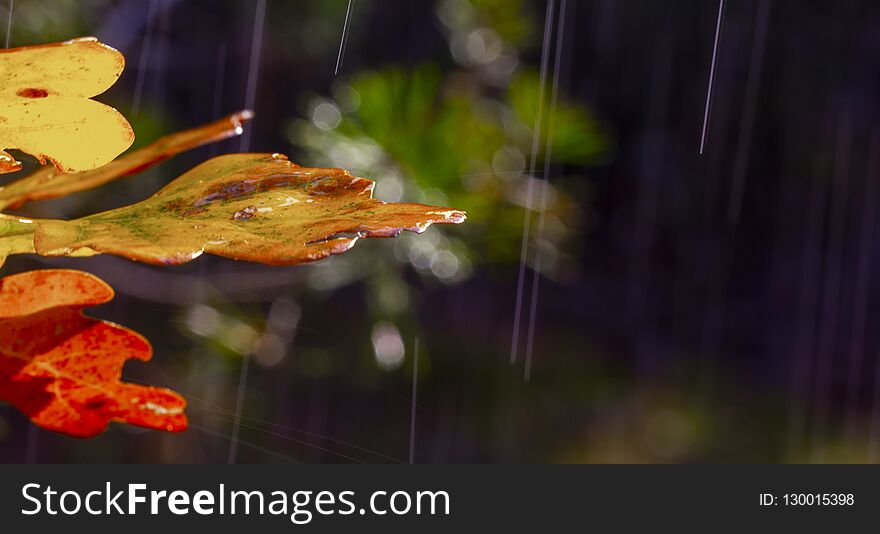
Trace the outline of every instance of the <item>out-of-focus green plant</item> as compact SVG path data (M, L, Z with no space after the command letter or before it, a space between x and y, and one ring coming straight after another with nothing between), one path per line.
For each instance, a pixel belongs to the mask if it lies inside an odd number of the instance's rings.
M597 162L608 152L610 141L597 122L585 107L564 101L557 101L552 109L549 95L545 94L543 109L550 110L547 127L541 135L549 138L552 149L552 161L580 165L589 165ZM520 126L518 144L526 148L532 139L532 128L527 125L534 125L537 118L540 95L540 83L538 75L533 71L525 71L513 80L508 91L507 100ZM539 147L543 150L546 145ZM543 151L539 156L544 157Z
M396 244L398 258L413 265L418 271L450 283L468 278L474 263L510 263L518 261L524 208L546 212L545 234L533 238L545 255L545 269L550 276L564 279L574 261L565 241L579 230L578 212L566 191L529 174L534 127L541 93L539 78L533 69L519 68L519 48L534 40L534 22L524 4L491 0L443 0L437 6L438 17L446 28L452 57L460 66L446 69L431 63L408 69L390 68L358 74L336 88L332 97L314 97L307 108L307 119L292 120L288 131L292 142L305 150L309 165L347 165L355 172L378 179L377 196L388 201L404 197L422 202L449 202L468 210L471 220L467 233L455 232L436 240L401 240ZM549 86L544 89L545 133L552 138L552 161L582 166L594 163L608 150L609 140L587 108L561 97L551 113ZM542 141L537 159L540 163L546 143Z
M488 29L497 34L499 38L515 47L523 47L528 45L535 35L533 19L535 15L530 9L529 3L506 0L444 0L437 3L436 10L438 17L446 27L452 30Z
M563 89L552 107L550 83L543 89L543 123L538 154L532 154L537 111L542 91L536 69L522 66L519 55L539 45L540 19L525 1L493 0L439 0L435 10L448 42L451 58L407 68L395 67L357 73L335 86L332 95L315 96L306 104L305 117L290 121L287 134L307 165L343 166L377 181L376 196L384 201L406 200L455 205L469 212L467 231L431 232L417 240L404 236L385 246L393 247L397 262L380 261L378 247L335 259L312 272L309 288L325 290L363 279L375 322L372 339L376 359L385 370L400 366L404 355L389 349L418 334L419 328L414 310L419 298L404 275L408 265L423 275L424 282L457 283L470 278L476 264L515 267L519 261L525 209L546 215L542 233L533 230L527 260L532 263L540 250L545 275L564 282L577 274L577 236L583 230L582 210L563 184L577 182L585 167L603 161L612 143L588 108L565 97ZM552 162L566 165L567 175L543 180L543 160L548 134L552 145ZM529 170L533 159L536 166L534 176Z

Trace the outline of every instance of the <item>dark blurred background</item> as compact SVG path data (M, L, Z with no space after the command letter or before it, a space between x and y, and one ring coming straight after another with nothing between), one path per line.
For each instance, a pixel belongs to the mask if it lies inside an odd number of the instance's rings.
M138 145L249 106L257 113L245 136L183 154L151 170L88 193L28 206L21 213L45 217L75 217L142 199L199 162L225 151L284 152L301 165L342 167L377 181L378 198L435 203L468 210L468 223L388 240L364 240L347 254L314 265L279 268L206 257L185 266L160 269L112 257L77 259L10 258L3 274L50 266L80 267L113 284L118 298L90 313L137 329L154 343L153 362L127 364L126 379L173 388L188 398L191 429L174 435L115 425L98 438L82 441L39 430L12 408L0 405L0 461L14 462L409 462L468 462L873 462L880 459L880 366L878 226L880 131L880 5L871 1L831 2L780 0L728 1L724 7L703 155L700 150L719 6L717 1L531 0L353 0L341 63L337 66L348 1L14 0L10 47L94 35L126 54L127 68L118 84L100 98L130 117ZM411 409L416 354L418 363L415 418ZM2 0L0 35L12 2ZM519 270L526 225L526 270Z

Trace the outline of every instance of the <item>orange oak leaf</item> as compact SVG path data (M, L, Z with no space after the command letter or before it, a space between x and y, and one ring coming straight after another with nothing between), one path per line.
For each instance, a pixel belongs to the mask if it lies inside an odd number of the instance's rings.
M108 163L131 145L134 135L129 123L117 110L90 98L102 93L114 84L124 68L124 58L120 52L90 37L57 43L0 50L0 173L19 171L22 165L2 149L18 149L34 156L44 163L49 159L59 169L69 172L92 169Z
M153 351L149 343L134 331L83 315L82 308L108 302L115 296L112 288L96 277L85 272L70 270L39 270L0 278L0 399L9 402L29 417L38 426L75 437L92 437L104 431L111 420L156 429L179 432L186 429L185 400L176 393L166 389L121 382L122 365L129 359L149 360Z
M250 110L243 110L229 115L211 123L164 136L144 147L122 156L96 169L74 173L63 173L53 166L45 166L25 177L0 188L0 210L9 207L16 208L29 201L47 200L98 187L116 179L143 171L181 152L192 149L207 143L219 141L243 133L243 124L254 116Z
M313 261L349 250L361 237L394 237L404 230L421 233L432 224L455 224L465 221L465 213L455 209L410 203L388 203L372 198L374 182L337 169L299 167L280 154L233 154L214 158L194 168L169 184L150 198L136 204L70 221L50 220L33 220L35 251L42 255L81 255L109 253L152 264L178 264L188 262L205 253L236 259L276 265L290 265Z

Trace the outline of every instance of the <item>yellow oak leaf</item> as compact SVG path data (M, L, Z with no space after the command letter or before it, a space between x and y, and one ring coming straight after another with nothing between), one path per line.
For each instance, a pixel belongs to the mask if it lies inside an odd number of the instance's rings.
M114 108L90 99L102 93L114 84L124 68L124 58L118 51L90 37L57 43L0 50L0 159L0 173L14 172L22 167L5 149L18 149L35 157L44 163L49 160L60 170L69 172L93 169L109 162L131 145L135 136L126 119Z
M236 259L278 265L290 265L313 261L347 251L362 237L392 237L404 230L420 233L433 223L462 223L466 217L464 212L448 208L409 203L388 203L372 198L374 182L354 176L342 169L310 168L300 167L279 154L233 154L213 158L182 175L150 198L139 203L70 221L35 220L34 247L39 254L52 256L109 253L152 264L178 264L188 262L205 253Z

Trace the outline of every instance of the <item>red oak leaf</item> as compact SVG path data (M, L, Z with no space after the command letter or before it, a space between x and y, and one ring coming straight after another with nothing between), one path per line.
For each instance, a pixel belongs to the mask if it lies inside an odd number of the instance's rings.
M39 426L75 437L92 437L104 431L111 420L160 430L179 431L186 429L185 400L176 393L166 389L121 382L123 364L129 359L149 360L152 354L151 346L142 336L131 330L83 315L82 308L108 302L115 296L112 288L92 274L74 270L40 270L0 278L0 399L11 403Z

